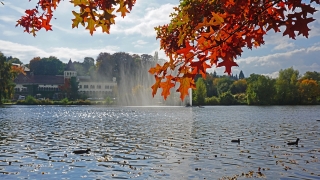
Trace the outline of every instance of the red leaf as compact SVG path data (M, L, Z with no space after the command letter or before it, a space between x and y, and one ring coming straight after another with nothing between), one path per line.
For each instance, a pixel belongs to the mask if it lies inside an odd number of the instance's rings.
M209 66L206 62L206 56L202 55L201 54L199 61L193 62L189 65L193 68L193 69L192 73L194 74L198 74L200 73L204 79L206 76L206 70L207 68L211 68L211 66Z
M225 71L223 72L228 73L229 76L231 73L231 67L233 66L237 66L239 65L232 60L224 60L223 62L219 63L217 67L225 66Z
M186 57L188 53L192 50L196 50L195 49L192 45L191 47L188 41L186 41L185 44L186 47L176 51L178 54L184 54L185 58Z

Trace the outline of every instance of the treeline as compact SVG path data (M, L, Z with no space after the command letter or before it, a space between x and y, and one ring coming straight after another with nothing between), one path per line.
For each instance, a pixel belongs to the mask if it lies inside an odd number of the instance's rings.
M141 105L147 102L157 102L151 95L151 89L154 79L148 72L149 69L164 60L158 59L158 53L156 52L154 56L146 54L139 55L137 54L130 54L123 52L119 52L112 54L104 52L105 53L100 53L96 59L89 57L85 57L82 62L73 60L74 66L79 76L90 76L92 81L112 81L115 77L118 85L116 90L114 88L114 97L117 98L118 103L122 105ZM56 57L51 56L49 57L35 57L29 61L29 63L23 65L29 68L34 75L62 75L68 63L64 63ZM23 64L18 58L8 57L4 57L4 61L8 63L14 63ZM72 91L77 93L77 90ZM150 96L146 96L147 93Z
M197 90L193 90L193 105L293 105L320 104L320 72L307 72L301 76L298 71L288 67L288 69L280 70L278 78L271 78L267 76L256 74L252 74L246 78L241 70L239 75L225 76L220 76L215 73L208 73L206 79L202 79L200 75L195 78ZM85 57L82 62L78 61L73 61L77 74L81 76L90 76L92 81L111 81L115 77L118 84L117 89L114 89L114 97L120 105L150 105L160 103L168 105L180 105L178 96L173 94L165 101L158 94L154 99L151 95L151 87L154 82L154 78L148 73L149 69L158 63L161 64L164 60L158 58L157 51L154 56L146 54L140 55L135 54L131 55L124 52L118 52L113 54L107 53L100 53L96 59L89 57ZM62 75L67 64L53 56L43 58L35 57L26 66L36 75ZM11 56L7 57L0 53L1 58L0 71L0 96L0 100L4 98L9 99L13 93L14 85L13 80L16 74L11 74L5 73L5 67L9 67L9 64L14 63L22 64L20 60ZM10 80L4 81L6 75Z
M301 76L298 70L294 70L291 66L291 68L280 70L278 78L271 78L265 75L253 74L246 78L236 78L228 76L217 77L215 74L207 74L207 79L202 79L201 77L197 78L196 83L197 89L193 91L193 105L268 105L311 105L320 104L320 72L307 72Z
M19 73L22 72L22 69L18 68L14 68L11 66L12 62L17 62L18 59L16 58L8 57L4 56L4 54L0 52L0 103L1 105L4 99L9 99L13 96L14 92L14 86L15 88L14 80Z

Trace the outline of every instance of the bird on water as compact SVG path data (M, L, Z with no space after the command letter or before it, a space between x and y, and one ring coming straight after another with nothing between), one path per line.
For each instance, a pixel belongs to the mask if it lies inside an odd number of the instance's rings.
M240 143L240 139L236 139L238 140L231 140L231 142L233 142Z
M88 152L92 150L88 149L85 149L87 150L76 150L72 152L75 154L87 154L90 153Z
M288 142L287 145L298 145L298 141L301 139L297 138L298 139L294 142Z

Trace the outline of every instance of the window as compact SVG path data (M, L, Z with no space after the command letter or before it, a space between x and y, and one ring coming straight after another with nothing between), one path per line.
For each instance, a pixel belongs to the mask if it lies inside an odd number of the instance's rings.
M105 85L105 89L109 89L109 85Z
M84 85L84 88L87 89L88 87L88 85Z
M95 89L95 86L94 85L90 85L90 89Z
M101 89L101 85L97 85L97 89Z
M82 85L79 85L79 88L82 88Z

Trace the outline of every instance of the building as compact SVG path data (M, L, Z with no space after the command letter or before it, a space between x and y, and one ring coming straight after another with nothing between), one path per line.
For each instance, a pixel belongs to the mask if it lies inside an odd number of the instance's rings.
M18 64L12 64L15 66L20 66L24 67L25 74L19 74L14 81L15 85L15 94L14 99L17 99L21 95L26 96L30 95L36 97L47 98L56 100L69 96L61 90L61 87L65 85L66 80L75 77L78 84L78 94L88 97L95 97L100 98L113 97L114 90L117 85L116 78L113 78L113 81L93 81L90 76L78 76L71 59L70 59L66 67L63 75L57 75L53 76L47 75L35 75L26 67L22 65Z

